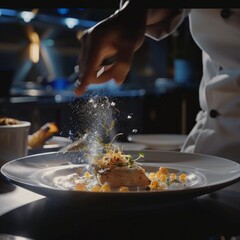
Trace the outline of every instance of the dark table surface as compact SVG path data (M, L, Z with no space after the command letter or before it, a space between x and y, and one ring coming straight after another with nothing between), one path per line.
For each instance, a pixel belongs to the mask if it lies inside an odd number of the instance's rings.
M0 234L7 234L20 236L33 239L123 239L206 239L210 240L219 239L228 239L235 240L240 239L240 182L235 183L223 189L191 199L179 202L167 203L169 202L161 203L157 206L144 206L113 208L106 206L98 207L98 202L85 203L81 203L73 205L65 203L39 195L12 184L1 176L0 187Z

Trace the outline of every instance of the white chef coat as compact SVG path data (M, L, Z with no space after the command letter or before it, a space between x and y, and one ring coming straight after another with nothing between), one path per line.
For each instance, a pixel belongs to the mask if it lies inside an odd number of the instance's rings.
M181 150L183 152L199 153L223 157L240 162L240 9L193 9L189 10L183 10L181 14L173 20L166 34L162 34L161 25L159 30L157 24L154 28L148 29L146 35L154 39L159 40L171 34L181 23L187 17L189 17L190 31L196 43L202 50L203 74L199 90L199 98L201 109L196 118L196 123L186 140Z

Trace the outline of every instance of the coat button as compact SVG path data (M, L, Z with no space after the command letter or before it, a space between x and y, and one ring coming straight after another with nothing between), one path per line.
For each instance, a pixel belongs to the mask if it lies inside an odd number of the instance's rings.
M219 114L216 110L212 109L212 111L211 109L209 114L211 118L216 118Z
M221 12L221 17L225 19L226 19L230 17L232 13L230 9L222 9Z

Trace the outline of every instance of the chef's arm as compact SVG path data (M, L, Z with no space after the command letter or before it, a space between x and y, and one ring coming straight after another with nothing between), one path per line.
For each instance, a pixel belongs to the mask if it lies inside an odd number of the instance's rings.
M164 38L171 34L172 33L178 28L190 11L190 9L186 9L168 8L169 9L163 8L149 8L147 11L147 17L146 24L145 35L155 40L159 40ZM126 3L129 2L128 4L132 6L131 7L135 13L133 11L133 19L136 14L137 10L142 7L138 0L121 0L120 3L120 9L123 8Z
M81 49L78 60L80 72L75 93L77 95L83 94L89 84L98 83L103 83L113 78L117 84L121 84L125 79L131 67L132 61L134 54L141 46L146 36L159 40L169 35L180 25L187 13L187 10L171 9L155 9L147 8L142 5L142 0L121 0L121 6L115 13L84 32L80 40L81 45Z

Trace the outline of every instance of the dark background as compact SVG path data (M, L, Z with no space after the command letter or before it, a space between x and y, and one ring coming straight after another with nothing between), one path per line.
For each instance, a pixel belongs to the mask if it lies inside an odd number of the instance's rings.
M112 6L108 8L68 8L64 9L50 8L26 9L1 9L0 28L0 116L8 116L32 122L31 132L35 131L46 122L55 121L59 126L62 135L67 136L73 127L76 120L71 106L76 105L80 107L93 94L105 95L116 102L118 108L121 113L118 117L117 131L124 131L126 135L131 134L133 129L137 129L137 133L188 133L191 129L195 122L195 116L199 109L198 98L198 88L202 73L201 52L194 42L189 31L187 18L174 34L160 41L155 41L146 37L144 44L136 53L134 57L132 67L123 85L117 87L113 81L99 86L92 85L84 97L75 98L73 94L74 84L72 77L80 49L80 45L77 37L82 31L113 13L117 9ZM38 63L31 62L29 55L29 48L31 41L31 36L33 32L37 33L40 41L40 58ZM190 64L191 75L189 79L182 68L182 74L187 77L180 82L176 80L176 71L174 63L176 59L181 59ZM29 22L25 22L21 16L22 11L32 11L38 14ZM69 17L79 19L79 24L71 29L67 27L63 20ZM133 116L131 122L125 118L129 113ZM84 118L77 121L85 121Z

